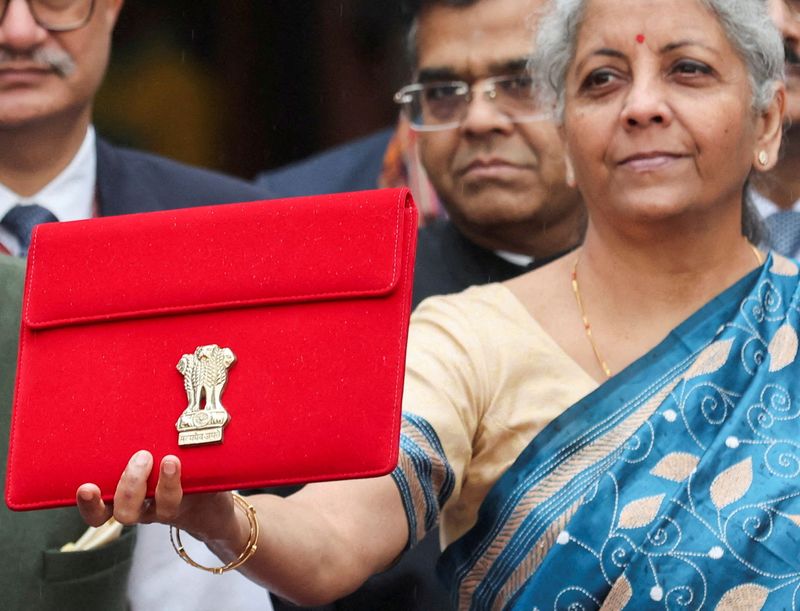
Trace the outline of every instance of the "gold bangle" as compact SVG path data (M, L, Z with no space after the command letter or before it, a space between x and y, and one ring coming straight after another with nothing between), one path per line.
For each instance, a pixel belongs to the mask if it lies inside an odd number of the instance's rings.
M256 553L259 534L259 525L255 508L240 495L232 492L234 502L247 516L250 528L249 536L246 547L236 559L220 567L207 567L194 561L185 550L180 538L180 529L170 525L169 530L170 541L177 554L187 563L196 568L218 575L239 568Z

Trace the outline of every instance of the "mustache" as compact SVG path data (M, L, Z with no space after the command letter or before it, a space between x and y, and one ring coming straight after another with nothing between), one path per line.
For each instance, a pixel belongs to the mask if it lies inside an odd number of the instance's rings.
M29 52L16 52L0 47L0 70L5 64L22 63L31 63L41 67L53 70L60 76L65 77L70 75L76 68L75 62L70 54L65 51L59 49L37 48Z

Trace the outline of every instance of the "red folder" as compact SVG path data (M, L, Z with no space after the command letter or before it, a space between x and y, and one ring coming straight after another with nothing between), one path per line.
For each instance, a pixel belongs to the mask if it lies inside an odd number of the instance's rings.
M28 261L8 462L6 501L12 509L25 510L74 504L76 487L87 481L98 483L109 501L129 457L140 448L152 451L157 461L168 452L181 458L185 492L239 489L381 475L393 470L397 460L401 401L417 222L415 206L407 190L397 189L215 206L41 225L35 231ZM223 411L229 415L223 429L213 431L202 426L218 424ZM153 495L156 479L153 475L147 492ZM180 431L181 422L198 428Z

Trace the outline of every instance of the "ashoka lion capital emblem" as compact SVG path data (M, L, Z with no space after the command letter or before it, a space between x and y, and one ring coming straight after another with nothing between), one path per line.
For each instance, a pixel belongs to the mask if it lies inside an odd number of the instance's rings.
M220 442L223 438L223 429L230 420L230 416L221 403L221 396L228 378L228 369L236 360L234 353L228 348L222 348L214 344L197 347L193 354L184 354L176 365L177 369L184 377L184 385L188 401L188 405L176 423L176 427L179 433L178 442L180 446ZM201 408L200 402L204 395L206 404Z

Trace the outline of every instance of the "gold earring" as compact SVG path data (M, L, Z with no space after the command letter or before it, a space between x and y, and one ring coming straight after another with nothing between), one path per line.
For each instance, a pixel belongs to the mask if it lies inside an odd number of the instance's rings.
M761 150L758 154L757 158L758 162L761 166L765 166L768 164L769 158L767 152L763 150Z

